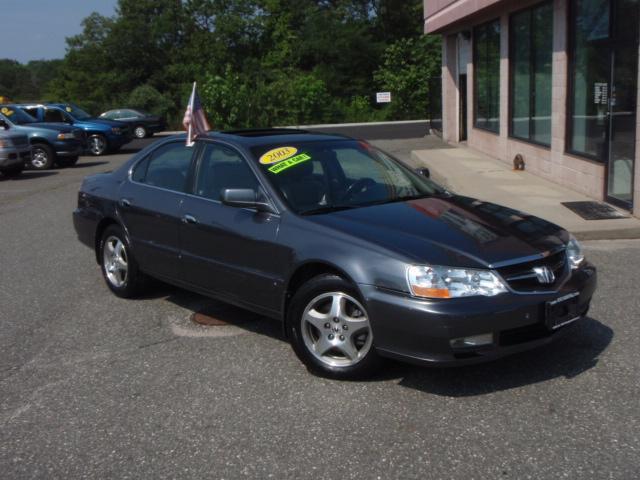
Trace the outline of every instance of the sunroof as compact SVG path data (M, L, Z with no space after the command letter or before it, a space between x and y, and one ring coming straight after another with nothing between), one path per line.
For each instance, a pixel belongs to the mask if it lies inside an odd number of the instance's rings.
M269 136L286 135L305 134L309 133L308 131L299 129L285 128L273 128L269 129L252 129L238 130L224 131L220 133L231 135L235 135L245 137L254 137Z

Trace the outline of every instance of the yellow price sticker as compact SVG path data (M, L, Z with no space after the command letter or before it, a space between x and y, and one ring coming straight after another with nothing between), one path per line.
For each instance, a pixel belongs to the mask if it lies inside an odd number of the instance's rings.
M297 148L293 147L280 147L269 151L262 155L259 160L261 164L265 165L269 165L285 160L294 156L298 152Z

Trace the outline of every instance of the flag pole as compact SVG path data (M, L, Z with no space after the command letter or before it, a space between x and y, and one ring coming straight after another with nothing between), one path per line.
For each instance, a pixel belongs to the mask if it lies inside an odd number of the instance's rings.
M196 88L196 83L194 80L192 92L189 102L189 108L191 116L191 120L189 123L187 138L187 146L192 146L193 144L192 135L193 113L194 100Z

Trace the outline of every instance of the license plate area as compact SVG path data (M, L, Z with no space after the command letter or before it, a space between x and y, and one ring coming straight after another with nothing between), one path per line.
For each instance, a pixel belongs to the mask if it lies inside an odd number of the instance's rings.
M579 311L579 306L578 302L579 298L579 292L575 292L558 298L545 304L545 324L551 331L573 322L580 318Z

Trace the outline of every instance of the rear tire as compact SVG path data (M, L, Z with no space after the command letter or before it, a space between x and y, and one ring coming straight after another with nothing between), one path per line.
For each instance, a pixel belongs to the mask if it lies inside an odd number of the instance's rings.
M132 253L129 241L122 228L117 225L110 225L105 230L100 241L99 248L99 255L101 270L106 283L110 290L116 295L122 298L132 298L140 294L146 285L146 276L140 271L137 263Z
M348 282L339 276L326 274L313 278L299 288L291 300L287 321L287 330L292 347L299 358L313 373L336 379L355 379L369 376L380 368L381 361L375 350L371 326L367 312L357 290Z
M41 143L32 145L32 158L29 164L30 168L36 170L46 170L52 168L55 160L55 155L52 148L48 145Z

